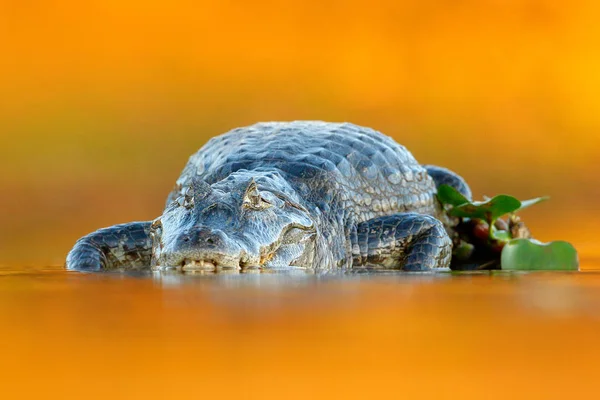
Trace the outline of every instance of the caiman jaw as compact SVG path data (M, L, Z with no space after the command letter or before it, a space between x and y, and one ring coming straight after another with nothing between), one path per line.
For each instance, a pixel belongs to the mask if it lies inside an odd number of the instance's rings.
M182 271L215 271L217 267L217 264L213 262L205 260L193 260L187 259L182 262L182 268L181 266Z
M181 263L179 267L183 272L206 272L229 271L235 271L254 270L262 268L262 264L258 265L240 260L237 265L230 264L228 265L220 263L213 259L203 259L199 260L195 259L184 259Z
M223 270L233 270L238 271L241 269L240 265L226 265L220 264L214 260L205 260L185 259L181 264L181 270L189 272L211 272Z

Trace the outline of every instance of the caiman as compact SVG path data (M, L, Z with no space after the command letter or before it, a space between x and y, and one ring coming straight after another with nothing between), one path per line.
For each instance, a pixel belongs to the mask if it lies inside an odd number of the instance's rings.
M66 258L66 268L79 271L166 269L201 271L304 268L317 271L361 267L426 271L450 266L452 251L451 233L458 221L447 216L436 197L437 186L448 183L470 199L470 188L460 176L444 168L419 164L406 148L378 131L348 123L333 123L310 121L268 122L235 129L211 139L197 152L191 156L168 199L162 215L152 221L127 223L98 230L78 240Z

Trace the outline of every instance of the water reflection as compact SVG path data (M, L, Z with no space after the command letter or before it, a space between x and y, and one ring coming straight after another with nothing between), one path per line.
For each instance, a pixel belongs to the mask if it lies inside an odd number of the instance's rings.
M536 273L492 272L460 273L442 272L419 274L390 271L362 271L319 274L294 271L285 273L192 275L151 273L135 274L86 274L55 269L30 269L14 275L10 270L0 271L0 327L5 348L0 372L5 379L21 383L20 389L32 387L23 377L36 376L37 387L59 393L61 389L80 387L80 399L92 388L106 388L105 398L110 398L115 386L128 391L128 398L150 398L160 386L160 397L222 397L224 388L244 399L250 390L261 394L266 389L286 399L290 388L301 391L307 381L317 386L301 393L303 398L312 398L319 385L337 385L327 397L353 397L348 382L361 383L363 398L377 388L415 399L433 380L454 393L461 387L474 388L474 377L496 379L478 387L476 398L488 398L490 386L502 398L514 398L515 387L537 398L548 379L561 384L570 392L595 379L600 352L597 336L600 329L600 273Z
M328 271L324 272L300 269L292 270L266 271L259 272L255 271L251 273L232 271L213 273L184 273L173 271L154 271L150 273L134 274L132 276L146 277L151 276L153 280L163 286L196 285L213 285L232 288L253 286L265 289L284 289L291 286L302 286L321 283L363 281L382 279L417 281L427 281L447 279L451 279L450 271L422 272L406 272L395 270L371 270L365 269L349 271Z
M200 307L207 302L219 308L220 318L231 322L249 318L258 319L268 318L279 313L346 312L358 306L365 301L365 286L369 282L387 289L394 286L394 303L408 301L415 288L414 284L452 279L449 273L404 273L400 271L340 271L318 272L302 270L291 270L248 274L244 273L226 274L218 273L200 274L153 272L152 281L163 290L162 298L169 307L190 307L196 304Z

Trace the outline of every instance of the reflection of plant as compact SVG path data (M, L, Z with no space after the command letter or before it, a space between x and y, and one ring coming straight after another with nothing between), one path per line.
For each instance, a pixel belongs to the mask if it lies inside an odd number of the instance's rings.
M448 215L465 219L486 221L475 226L480 230L487 225L486 244L489 248L502 247L501 260L501 268L511 270L578 270L578 257L575 249L570 243L559 241L543 244L536 240L521 236L518 229L509 229L519 223L516 212L547 199L547 197L538 198L524 201L520 201L514 197L506 195L499 195L485 201L470 201L455 189L447 185L441 185L438 189L438 197ZM469 254L466 249L473 245L467 244L454 253L459 257L468 258ZM509 225L502 221L498 221L502 216L510 214ZM498 226L504 227L498 230Z

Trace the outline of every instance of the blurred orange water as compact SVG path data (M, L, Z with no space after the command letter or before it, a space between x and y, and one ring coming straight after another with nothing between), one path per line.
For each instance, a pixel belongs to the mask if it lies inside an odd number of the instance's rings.
M597 273L469 274L412 274L323 276L274 274L201 276L159 275L150 278L72 273L54 269L20 269L0 271L0 327L2 331L2 358L0 380L5 398L356 398L420 398L491 399L512 398L537 399L596 398L600 348L597 337L600 326L600 277Z

